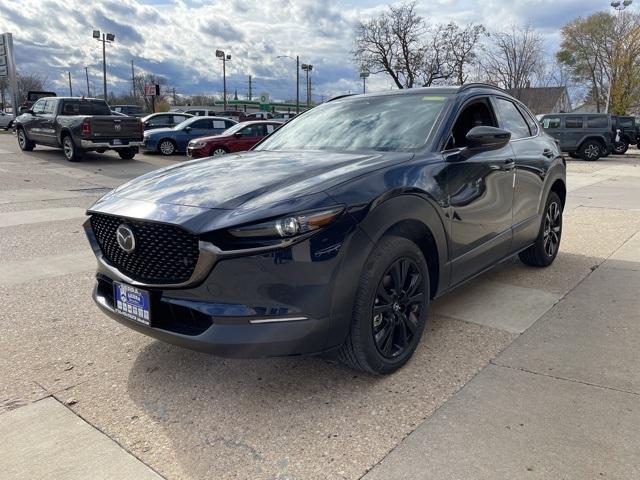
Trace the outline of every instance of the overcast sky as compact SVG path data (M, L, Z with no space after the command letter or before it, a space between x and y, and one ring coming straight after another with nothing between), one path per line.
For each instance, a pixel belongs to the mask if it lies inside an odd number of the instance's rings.
M280 55L300 55L301 61L313 64L314 99L359 90L358 71L350 55L354 24L385 9L388 3L371 0L337 1L323 0L27 0L14 1L0 0L0 32L13 32L18 68L22 71L39 73L47 77L46 87L63 93L67 92L67 72L71 70L75 93L85 90L84 66L89 67L92 91L102 92L101 44L90 37L93 28L116 34L116 43L106 46L109 90L120 92L130 89L130 63L133 58L136 67L163 76L181 94L214 94L222 91L222 65L214 56L215 48L222 48L233 57L227 66L228 88L242 96L247 93L249 74L254 78L254 95L266 90L274 98L293 98L295 94L295 66L293 60L275 58ZM434 23L451 21L482 23L490 29L499 29L507 25L528 23L545 34L550 54L557 48L559 28L571 18L608 8L608 0L432 0L418 2L420 13ZM370 80L370 89L388 89L392 85L383 76ZM304 80L301 78L301 98L304 98Z

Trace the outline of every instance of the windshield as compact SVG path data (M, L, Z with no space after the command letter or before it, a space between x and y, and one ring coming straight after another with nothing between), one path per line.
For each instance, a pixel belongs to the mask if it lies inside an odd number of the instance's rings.
M410 151L424 147L435 122L448 99L445 95L407 94L345 98L323 104L292 120L276 131L266 140L258 146L255 150L339 150Z

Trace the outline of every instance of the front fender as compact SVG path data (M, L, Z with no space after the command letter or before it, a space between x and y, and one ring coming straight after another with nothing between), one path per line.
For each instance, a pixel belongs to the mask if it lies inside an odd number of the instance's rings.
M436 295L447 288L449 283L448 247L443 219L431 200L421 195L413 194L402 194L373 203L360 211L351 212L358 223L358 227L351 236L342 253L342 260L334 284L331 314L332 322L332 329L329 339L328 348L342 344L349 330L355 298L359 284L359 278L369 257L377 242L396 225L408 220L420 222L430 230L437 245L439 280Z

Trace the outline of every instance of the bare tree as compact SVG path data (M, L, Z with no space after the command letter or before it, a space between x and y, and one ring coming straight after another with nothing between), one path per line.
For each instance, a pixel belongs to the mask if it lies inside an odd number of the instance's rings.
M166 92L168 91L167 86L167 82L165 78L154 74L144 72L146 73L140 73L134 76L135 94L136 98L143 98L144 108L148 111L152 111L152 102L161 102L165 100ZM153 100L150 96L145 95L145 85L155 85L161 85L161 95Z
M491 34L490 46L485 53L482 64L484 73L488 81L506 89L518 89L528 87L535 79L536 73L542 70L545 61L544 50L544 41L542 35L528 26L523 27L512 25L509 30L502 32L495 32Z
M389 7L388 11L375 18L368 21L359 23L356 28L353 54L357 62L372 73L387 73L392 79L399 89L413 87L417 75L417 71L422 63L422 47L421 36L425 33L427 26L423 18L416 13L414 2Z
M452 22L445 25L431 26L417 13L415 3L411 2L389 7L388 11L366 22L362 22L356 27L353 54L357 63L373 73L387 73L398 88L411 88L417 85L428 86L437 83L453 81L460 84L466 80L468 67L476 61L480 38L487 33L483 26L471 24L462 28Z
M481 38L488 35L486 28L482 25L473 23L461 28L456 24L452 22L445 27L445 44L449 45L451 69L451 74L454 84L461 85L466 82L469 75L469 69L474 67L478 61L478 51Z
M17 82L17 96L20 102L26 101L28 91L42 91L45 87L47 77L34 73L29 73L17 72L16 78Z

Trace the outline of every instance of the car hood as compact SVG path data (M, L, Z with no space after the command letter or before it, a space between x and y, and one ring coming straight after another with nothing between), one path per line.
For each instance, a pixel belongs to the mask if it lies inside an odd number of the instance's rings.
M228 140L233 137L231 136L233 135L213 135L215 136L211 136L199 137L191 141L201 141L209 143L209 142L224 141Z
M199 159L172 166L149 173L118 187L111 195L126 199L162 204L169 204L210 209L239 209L248 210L322 192L330 187L379 168L410 159L414 155L410 153L340 153L324 151L291 151L287 152L265 151L249 151L236 154Z

